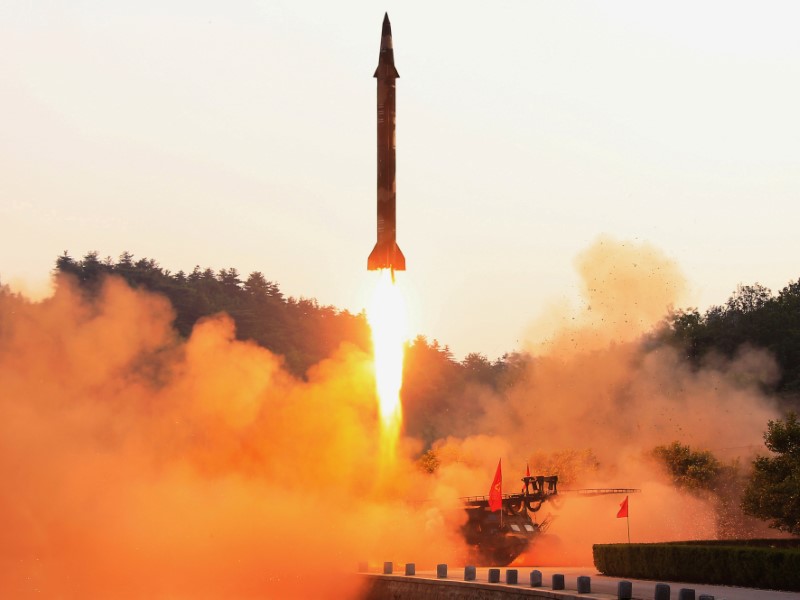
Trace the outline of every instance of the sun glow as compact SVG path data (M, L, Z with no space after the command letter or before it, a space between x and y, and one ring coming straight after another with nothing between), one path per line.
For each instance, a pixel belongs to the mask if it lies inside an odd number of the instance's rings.
M402 410L400 400L402 381L404 350L404 344L408 336L406 307L400 288L395 282L389 270L381 270L367 313L372 335L374 351L374 365L377 393L382 423L385 429L392 431L396 434L402 421Z

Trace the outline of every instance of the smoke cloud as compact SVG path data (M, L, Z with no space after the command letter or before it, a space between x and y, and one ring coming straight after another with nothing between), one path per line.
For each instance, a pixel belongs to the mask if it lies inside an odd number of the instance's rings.
M13 294L0 298L0 413L0 526L3 532L0 591L1 597L129 598L343 598L356 596L356 561L381 556L407 557L422 562L457 548L452 521L459 513L404 499L436 497L429 489L435 484L403 459L392 468L375 462L378 429L370 357L349 346L314 367L301 382L286 373L279 358L253 344L235 340L232 320L222 315L199 322L187 342L178 339L171 326L172 309L164 298L130 288L121 280L107 279L97 299L86 299L69 279L60 279L53 296L36 304Z
M236 340L233 322L223 314L199 322L185 341L172 328L173 311L166 300L109 277L96 297L88 297L68 278L58 279L53 296L36 302L14 294L0 294L0 527L4 533L0 558L0 596L71 598L357 598L356 562L412 561L421 566L463 560L464 550L458 531L465 518L458 497L487 493L498 459L503 457L504 491L514 491L528 461L534 474L559 473L562 489L585 487L633 487L643 491L630 497L631 535L634 542L714 537L717 524L712 502L676 491L649 455L654 446L677 441L713 451L759 444L766 422L777 414L759 386L776 376L775 362L764 352L744 349L733 361L711 357L703 369L693 369L676 349L657 344L647 333L680 298L686 286L677 266L654 247L602 238L578 258L585 304L577 309L558 307L533 324L529 338L533 360L521 381L500 395L487 389L469 396L480 407L468 429L461 423L434 445L439 467L430 475L414 464L423 447L413 439L402 439L395 465L382 464L371 357L346 345L298 379L288 373L279 357L251 343ZM614 518L622 497L563 495L540 511L552 525L520 564L590 564L591 544L626 540L625 521Z
M581 488L638 488L642 491L630 497L632 541L644 542L683 539L710 539L721 533L714 502L676 490L651 455L653 447L678 441L695 449L709 449L725 463L739 457L745 466L760 444L767 421L778 416L773 402L760 391L778 375L775 360L765 351L743 348L733 360L709 356L703 369L692 368L678 349L657 343L652 333L671 307L680 302L687 285L676 264L651 245L621 242L602 236L575 261L582 280L582 306L574 310L564 305L556 307L530 327L529 344L534 357L524 378L503 396L484 395L482 428L501 438L509 453L509 477L524 475L526 461L535 473L560 475L562 490ZM549 532L522 561L537 564L591 564L591 544L627 541L626 521L614 517L624 496L579 497L565 493L557 502L547 503L540 513L553 519Z

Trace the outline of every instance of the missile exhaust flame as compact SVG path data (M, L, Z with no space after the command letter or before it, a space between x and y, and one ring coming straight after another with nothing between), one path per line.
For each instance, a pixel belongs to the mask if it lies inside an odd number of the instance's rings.
M405 301L399 287L393 280L393 275L389 269L379 270L379 276L372 299L366 312L372 333L374 352L374 363L376 386L380 409L382 424L386 432L394 432L395 440L402 420L402 408L400 402L400 393L402 382L404 344L408 336Z

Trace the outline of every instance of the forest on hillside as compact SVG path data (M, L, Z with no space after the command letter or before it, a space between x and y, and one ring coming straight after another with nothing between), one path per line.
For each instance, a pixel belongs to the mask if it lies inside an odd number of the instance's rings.
M766 349L775 357L780 371L778 379L768 391L773 392L786 399L796 399L800 392L800 280L787 284L776 296L766 287L757 283L750 285L739 285L724 305L712 306L701 314L697 309L679 310L669 315L659 336L660 341L680 347L695 366L699 366L711 352L730 358L743 346Z
M73 275L87 295L96 292L103 278L109 275L122 276L133 288L142 288L165 295L170 301L175 312L175 328L184 338L189 335L194 324L203 317L224 312L234 320L238 339L253 341L284 358L287 368L296 376L303 377L308 368L329 356L343 343L349 343L369 352L371 342L365 312L357 314L328 305L322 305L315 299L286 297L281 291L278 283L267 279L263 273L256 271L244 278L235 267L216 271L197 266L190 272L164 270L155 259L143 258L137 260L126 251L116 261L109 257L100 260L97 252L91 252L76 260L66 252L56 259L55 272ZM403 394L405 428L409 433L429 443L448 433L440 422L429 417L434 413L446 420L449 413L456 410L465 417L480 417L479 399L485 389L500 393L511 387L523 377L532 357L524 353L510 352L492 361L479 352L470 353L461 361L456 360L448 346L419 334L407 344Z
M194 324L204 316L225 312L234 319L238 338L252 340L284 358L287 366L295 375L302 377L308 368L328 356L342 343L350 343L366 351L370 347L369 330L365 313L355 314L319 303L316 299L285 297L278 284L256 270L244 278L235 267L216 271L197 266L190 272L164 270L155 259L137 259L127 251L117 259L100 259L97 252L89 252L80 259L74 259L66 252L56 259L56 272L71 274L89 294L96 288L104 275L122 276L132 287L141 287L166 295L175 310L175 327L182 336L188 336ZM774 356L780 370L779 378L765 390L794 406L800 394L800 280L789 284L776 295L760 284L740 285L724 304L710 307L702 313L696 308L678 310L666 315L662 323L643 343L668 345L679 348L698 369L710 354L732 358L741 347L764 348ZM422 401L447 409L447 397L459 397L461 406L465 405L464 394L469 386L478 385L500 392L513 386L535 358L525 353L510 352L492 361L480 352L469 353L462 361L456 360L446 344L418 335L408 344L404 385L405 404L412 407ZM410 413L408 426L422 434L425 426L414 422L414 415Z

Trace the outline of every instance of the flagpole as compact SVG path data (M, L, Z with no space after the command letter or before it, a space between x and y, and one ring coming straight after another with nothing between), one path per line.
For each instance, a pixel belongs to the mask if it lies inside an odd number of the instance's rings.
M502 477L501 475L500 502L500 529L504 528L503 527L503 507L502 486ZM498 464L498 469L500 469L501 461L501 459Z
M630 519L629 515L630 514L626 515L627 526L628 540L628 544L630 544Z
M624 501L620 504L620 508L617 514L617 518L625 517L626 519L627 530L628 540L628 544L630 544L630 523L629 510L628 497L627 495Z
M503 527L503 480L501 475L500 482L500 529L504 528ZM500 468L500 464L504 461L501 459L499 463L497 463L498 468Z

